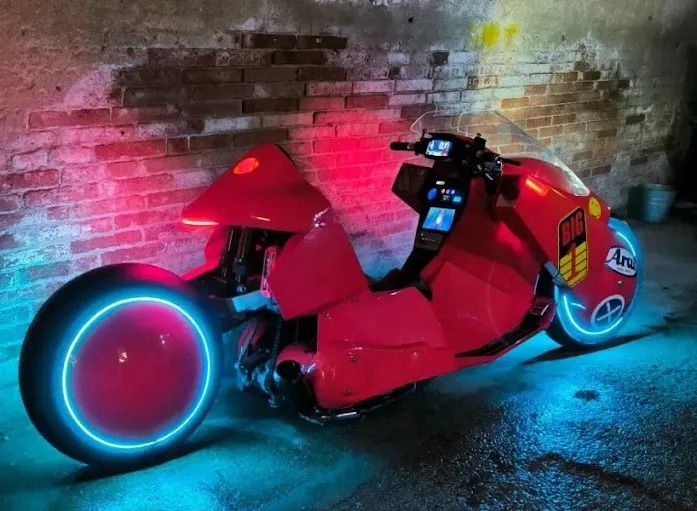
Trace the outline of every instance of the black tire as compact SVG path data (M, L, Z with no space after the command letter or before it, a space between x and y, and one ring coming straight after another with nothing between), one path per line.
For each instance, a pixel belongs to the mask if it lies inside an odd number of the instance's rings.
M56 449L75 459L92 465L129 466L158 461L170 454L196 429L212 406L220 380L223 357L220 331L206 311L205 302L178 276L161 268L144 264L123 264L103 267L85 273L60 288L40 309L29 328L21 350L19 368L19 384L24 405L34 426ZM116 299L120 301L139 300L141 296L159 296L162 303L176 304L176 310L186 310L189 315L179 314L183 318L196 318L194 324L202 334L197 340L205 346L206 361L205 384L196 398L196 405L184 423L161 441L157 440L142 448L118 448L95 441L77 427L76 419L71 419L68 406L60 391L62 366L68 364L69 347L71 339L74 345L81 327L87 326L86 318L93 318L105 304Z

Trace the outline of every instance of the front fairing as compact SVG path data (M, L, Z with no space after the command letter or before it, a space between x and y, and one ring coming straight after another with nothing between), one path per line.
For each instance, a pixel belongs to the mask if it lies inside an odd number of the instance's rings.
M425 113L412 124L412 132L420 135L426 132L451 133L473 138L479 134L486 139L487 148L508 158L515 159L537 160L547 165L534 165L534 176L546 182L555 188L575 196L588 196L591 192L569 167L550 148L545 146L512 121L497 112L482 112L472 113L445 109ZM516 171L508 165L508 170Z
M242 159L230 168L196 199L183 210L184 223L197 224L212 224L267 229L295 233L304 233L309 231L313 224L314 218L330 207L329 202L321 193L307 182L290 159L278 146L271 144L260 144L244 155Z

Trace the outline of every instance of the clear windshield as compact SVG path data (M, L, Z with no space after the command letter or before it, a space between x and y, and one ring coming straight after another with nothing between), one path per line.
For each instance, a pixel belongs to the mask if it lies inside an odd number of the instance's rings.
M584 196L590 193L587 187L578 177L550 148L545 146L526 132L519 126L499 113L495 111L475 113L452 110L435 110L424 114L413 123L411 130L420 136L425 132L441 132L460 133L473 138L478 134L487 140L487 148L508 158L525 157L535 158L553 164L559 171L559 181L567 192L577 195Z

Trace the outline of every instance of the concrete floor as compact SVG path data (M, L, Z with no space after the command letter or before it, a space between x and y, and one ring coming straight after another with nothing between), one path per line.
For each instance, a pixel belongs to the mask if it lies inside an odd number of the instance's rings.
M31 427L18 399L15 362L0 368L0 510L184 510L407 509L697 509L697 239L695 226L676 221L660 226L637 226L646 252L647 276L637 315L615 347L592 353L576 354L563 351L542 334L491 365L441 378L365 421L321 427L308 424L287 413L268 411L258 399L229 390L223 393L210 417L189 443L183 455L164 464L136 472L121 474L101 474L60 455L44 442Z

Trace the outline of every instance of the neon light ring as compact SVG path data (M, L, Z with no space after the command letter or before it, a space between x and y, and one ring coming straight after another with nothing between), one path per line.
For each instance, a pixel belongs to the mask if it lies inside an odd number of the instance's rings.
M560 304L560 311L559 318L567 331L573 331L589 339L604 342L602 338L617 330L628 316L635 304L641 281L641 261L636 238L625 223L615 218L610 218L609 225L617 239L625 244L627 248L632 254L637 262L637 280L632 298L629 304L616 319L603 328L593 328L582 324L575 316L572 307L586 309L582 304L572 301L568 293L563 293L555 288L555 293ZM609 297L605 300L613 299Z
M97 311L79 330L70 343L62 363L61 380L62 399L68 413L78 430L103 447L132 452L161 444L171 439L198 416L212 384L211 353L208 340L203 330L193 317L179 305L165 299L143 296L118 300Z

